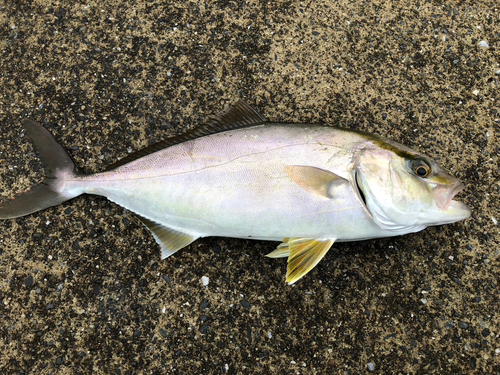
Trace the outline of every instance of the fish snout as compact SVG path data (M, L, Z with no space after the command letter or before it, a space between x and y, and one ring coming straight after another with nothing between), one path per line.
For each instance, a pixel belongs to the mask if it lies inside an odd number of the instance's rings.
M453 183L449 184L440 184L433 188L433 192L434 198L435 196L436 203L439 209L444 210L448 209L448 208L452 202L454 197L461 191L465 188L464 184L457 180Z

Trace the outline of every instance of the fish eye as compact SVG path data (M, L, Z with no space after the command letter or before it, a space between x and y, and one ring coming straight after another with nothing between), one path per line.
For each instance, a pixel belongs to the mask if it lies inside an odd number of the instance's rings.
M410 162L410 167L413 172L418 176L424 178L428 177L430 175L431 171L430 167L422 160L420 159L415 159Z

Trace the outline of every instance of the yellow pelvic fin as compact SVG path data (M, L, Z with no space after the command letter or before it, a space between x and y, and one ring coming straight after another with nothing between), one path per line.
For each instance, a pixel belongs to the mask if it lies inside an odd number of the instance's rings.
M284 253L287 247L289 254L286 281L289 285L294 283L301 278L317 265L318 262L324 257L335 241L334 239L322 239L300 238L294 238L282 243L274 252Z
M292 180L303 189L316 195L328 198L328 199L333 198L332 189L336 184L348 183L348 181L332 172L313 167L292 165L293 166L286 166L285 171Z
M290 253L289 248L288 242L289 238L285 238L281 244L272 252L266 255L267 257L274 258L279 258L288 257Z

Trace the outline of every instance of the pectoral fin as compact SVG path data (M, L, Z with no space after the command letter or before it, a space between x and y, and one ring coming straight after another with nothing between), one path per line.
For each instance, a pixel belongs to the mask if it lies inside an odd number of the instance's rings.
M170 256L179 250L185 247L196 240L197 238L190 235L167 227L150 220L141 216L137 215L140 220L152 233L156 241L161 247L162 255L162 260Z
M348 181L332 172L314 167L306 166L298 166L295 165L291 166L286 166L285 171L292 180L303 189L316 195L328 198L334 198L333 190L336 184L337 185L349 182Z
M322 239L300 238L294 238L290 239L285 239L283 243L279 245L277 249L266 256L276 258L288 256L288 262L286 282L290 285L294 283L301 278L317 265L318 262L324 257L335 241L334 239Z

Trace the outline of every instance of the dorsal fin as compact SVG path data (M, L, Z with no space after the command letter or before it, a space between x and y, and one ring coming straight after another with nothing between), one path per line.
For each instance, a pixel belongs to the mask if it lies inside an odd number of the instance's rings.
M239 99L237 102L223 110L220 114L215 117L203 126L198 129L203 132L203 135L207 135L229 130L260 124L267 122L267 119L259 113L243 100Z
M177 136L172 137L154 144L132 153L107 167L106 172L135 160L173 145L201 137L226 131L261 124L267 122L267 119L264 117L243 100L238 100L237 102L223 110L222 112L204 125L191 130Z

